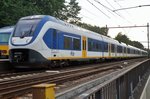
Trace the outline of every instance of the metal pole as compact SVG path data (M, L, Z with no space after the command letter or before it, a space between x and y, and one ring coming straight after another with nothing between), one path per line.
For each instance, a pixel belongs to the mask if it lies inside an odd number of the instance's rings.
M147 38L148 42L147 40L148 44L148 59L149 57L149 23L147 23Z

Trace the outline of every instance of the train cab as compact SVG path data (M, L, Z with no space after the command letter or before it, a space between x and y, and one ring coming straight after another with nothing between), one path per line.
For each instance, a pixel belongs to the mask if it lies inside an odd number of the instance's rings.
M0 59L7 59L9 55L8 49L9 50L8 44L10 36L14 28L14 26L9 26L1 28L0 29Z

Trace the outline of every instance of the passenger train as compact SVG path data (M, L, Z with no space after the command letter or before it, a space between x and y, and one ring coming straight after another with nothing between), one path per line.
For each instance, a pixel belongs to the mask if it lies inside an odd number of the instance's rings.
M9 49L8 44L10 36L14 28L14 26L8 26L6 27L0 28L0 59L8 59L9 54L8 49Z
M9 42L10 48L10 59L11 63L15 64L15 66L19 65L20 66L45 67L54 66L58 64L63 64L67 63L71 61L87 61L91 60L110 59L125 58L142 57L147 56L147 52L143 50L123 43L119 43L118 41L113 39L85 29L79 27L60 20L54 17L46 15L32 15L34 16L29 16L21 18L16 25L16 26Z

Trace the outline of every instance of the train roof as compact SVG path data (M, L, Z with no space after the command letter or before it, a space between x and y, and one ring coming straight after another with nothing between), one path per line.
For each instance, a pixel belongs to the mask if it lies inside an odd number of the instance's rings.
M102 37L104 41L107 41L112 43L115 44L128 47L128 48L139 49L139 48L134 47L130 45L126 45L126 44L121 42L120 44L117 40L116 40L112 38L110 38L106 36L102 35L98 33L96 33L92 31L82 28L78 26L74 25L71 24L61 20L52 16L48 15L34 15L30 16L23 17L19 20L32 19L41 19L47 17L48 19L49 20L53 22L55 22L62 25L67 27L71 29L72 28L78 31L80 31L84 32L85 35L85 32L88 33L89 37L93 36L97 38L97 39L101 39L101 37ZM100 37L98 37L99 35Z
M24 20L33 19L41 19L45 17L47 15L31 15L33 16L28 16L20 18L20 20Z
M14 30L14 26L8 26L0 28L0 33L5 33L12 32Z
M122 42L121 41L121 45L124 47L127 47L127 44Z
M116 40L112 38L102 35L104 41L110 42L117 45L120 45L120 43Z

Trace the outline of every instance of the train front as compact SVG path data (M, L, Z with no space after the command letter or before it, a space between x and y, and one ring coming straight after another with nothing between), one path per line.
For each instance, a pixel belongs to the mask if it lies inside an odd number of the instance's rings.
M24 17L19 20L12 35L9 43L10 49L10 59L11 63L13 63L17 68L17 66L21 66L26 67L30 65L32 68L32 66L35 67L41 65L46 61L45 59L40 52L43 50L42 43L42 41L40 39L41 34L41 30L44 24L45 22L46 24L45 16L27 16L29 17ZM31 64L36 64L34 65L31 66Z
M0 28L0 59L8 59L9 54L8 49L9 49L8 44L9 38L11 34L11 32L12 32L14 27L13 26L10 26L6 27Z
M0 59L7 59L8 57L8 44L10 33L0 33Z

